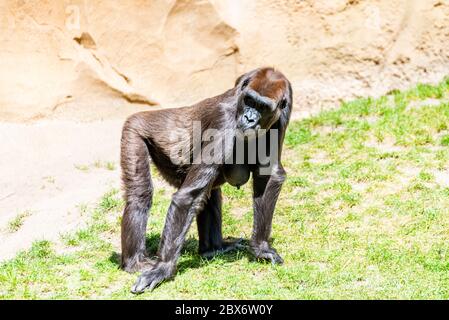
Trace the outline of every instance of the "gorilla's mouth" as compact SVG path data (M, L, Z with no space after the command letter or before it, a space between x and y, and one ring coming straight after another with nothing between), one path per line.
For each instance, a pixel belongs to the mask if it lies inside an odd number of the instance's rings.
M259 130L260 132L261 128L260 124L256 124L255 126L250 126L236 129L238 130L238 135L245 139L246 140L251 139L255 139L259 134Z

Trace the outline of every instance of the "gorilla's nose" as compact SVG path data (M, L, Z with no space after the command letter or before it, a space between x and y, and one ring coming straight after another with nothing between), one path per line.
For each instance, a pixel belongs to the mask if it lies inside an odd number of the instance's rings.
M247 123L247 124L251 125L255 123L255 121L256 121L254 117L251 117L247 115L244 116Z
M243 114L241 118L241 127L247 129L255 127L258 123L261 117L260 113L256 110L252 108L246 107Z

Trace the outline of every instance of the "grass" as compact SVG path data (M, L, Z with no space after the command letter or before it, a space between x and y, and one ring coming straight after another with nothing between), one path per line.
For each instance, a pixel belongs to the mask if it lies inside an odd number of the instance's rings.
M51 176L45 176L47 177L43 177L43 180L48 183L53 184L55 183L55 178Z
M75 164L74 167L78 170L85 172L88 172L89 171L89 167L88 165L80 164Z
M75 164L74 167L78 170L85 172L89 172L91 168L101 169L105 169L110 171L114 171L116 168L116 164L112 161L106 161L96 160L94 163L90 164Z
M29 211L25 211L16 215L13 219L8 222L7 230L9 233L13 233L17 231L21 228L25 221L25 219L31 215L31 212Z
M116 169L116 164L114 162L110 161L102 161L98 160L94 162L93 166L96 168L103 168L108 170L113 171Z
M90 215L90 222L84 229L62 236L62 245L45 241L35 242L30 250L23 252L0 266L0 298L39 298L174 299L178 298L287 299L449 299L449 117L449 78L435 86L419 85L407 91L395 91L378 99L365 98L343 103L340 108L324 112L307 119L291 123L286 137L283 162L288 174L277 206L273 224L273 245L284 258L286 264L277 266L255 262L247 252L241 251L221 255L209 261L201 259L197 254L196 226L192 226L180 260L175 280L164 283L153 292L133 297L128 290L137 277L118 270L120 226L120 217L123 205L117 189L107 193L94 208L81 206L86 215ZM249 183L240 190L224 185L223 230L225 236L250 238L252 225L251 192ZM172 190L167 191L160 187L156 191L148 227L147 244L151 253L156 251ZM439 99L441 104L425 103L429 99Z

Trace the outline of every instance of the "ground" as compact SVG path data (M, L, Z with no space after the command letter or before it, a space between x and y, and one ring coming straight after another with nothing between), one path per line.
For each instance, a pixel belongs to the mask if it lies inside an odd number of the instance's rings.
M0 266L0 298L31 298L182 299L186 298L269 299L449 299L449 77L437 86L421 85L404 92L395 91L378 99L364 98L342 104L340 108L328 111L291 123L286 137L283 163L288 175L275 212L272 236L273 245L284 258L284 265L278 266L257 262L245 250L223 254L211 260L204 260L197 255L196 225L192 227L180 259L176 278L161 285L154 291L135 296L129 292L136 277L118 269L121 212L124 204L116 186L106 193L96 205L79 204L80 215L88 218L87 224L77 231L68 232L56 240L43 240L34 242L31 249L20 253ZM252 226L251 193L249 183L240 190L224 186L224 236L249 238ZM148 227L147 242L150 253L155 253L172 192L154 171L156 189ZM10 219L6 233L18 232L23 222L30 218L29 213L24 212ZM119 170L111 164L108 168L113 172ZM87 168L80 166L80 175Z
M79 209L80 205L94 203L109 189L121 186L118 167L121 127L126 116L119 119L89 122L83 122L47 120L36 123L8 123L0 122L0 243L0 261L14 257L18 251L29 248L35 239L55 240L59 239L60 234L82 227L85 220ZM10 224L14 221L21 228L15 227L15 232L10 232Z

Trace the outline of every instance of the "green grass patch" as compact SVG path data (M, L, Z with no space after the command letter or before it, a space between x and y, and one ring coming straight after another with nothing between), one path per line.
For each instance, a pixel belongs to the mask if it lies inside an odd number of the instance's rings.
M30 211L25 211L16 215L13 219L8 222L7 230L9 233L13 233L17 231L21 228L25 221L27 217L28 217L32 214L31 213Z
M272 242L286 262L281 266L258 263L245 250L220 255L211 260L202 260L197 253L198 244L195 224L191 228L178 265L176 279L164 283L154 291L136 297L128 291L137 277L119 270L119 252L120 224L123 201L118 190L111 190L100 199L96 207L79 206L85 216L89 216L89 223L82 229L63 236L61 245L44 241L34 243L31 249L0 265L0 299L22 298L79 299L87 298L126 299L356 299L449 299L449 187L439 175L449 169L448 129L449 117L449 77L437 85L421 84L407 91L394 91L380 98L369 97L343 103L339 109L326 111L307 119L292 122L286 135L283 163L288 175L279 199L273 223ZM223 187L223 230L225 237L250 238L252 229L251 182L238 190L228 185ZM148 225L147 246L152 254L156 252L172 192L156 187L161 184L155 181L156 189ZM429 99L438 99L441 103L424 103ZM411 107L413 101L424 102Z

